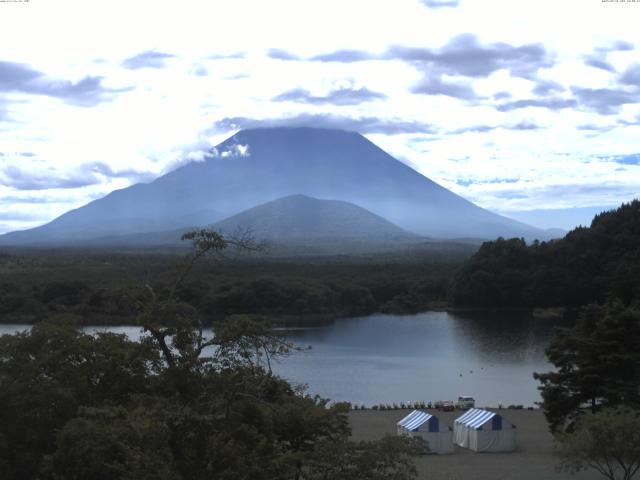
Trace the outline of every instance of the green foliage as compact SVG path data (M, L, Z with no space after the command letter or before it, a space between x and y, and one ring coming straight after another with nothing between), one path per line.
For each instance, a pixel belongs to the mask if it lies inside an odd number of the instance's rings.
M88 479L95 480L160 480L176 478L167 464L172 455L168 446L170 432L166 425L147 411L140 408L130 410L120 407L87 408L82 407L77 416L68 421L57 436L55 452L44 461L43 476L58 480Z
M619 298L627 305L640 300L640 201L636 200L615 210L597 215L589 228L579 227L570 232L563 239L549 242L535 242L529 246L521 239L501 239L485 243L474 256L469 259L456 275L451 290L451 300L457 307L549 307L558 306L577 307L594 302L602 303L609 297Z
M351 442L347 441L337 442L328 441L320 445L312 462L304 472L301 478L311 480L397 480L415 477L417 473L415 465L411 457L423 455L429 452L426 442L420 438L411 438L395 436L386 436L378 442Z
M35 325L30 332L0 337L0 461L4 480L45 479L49 480L228 479L263 479L378 478L411 479L417 474L410 458L427 452L424 444L396 438L373 442L350 442L347 418L348 406L305 394L271 373L270 359L287 354L293 348L264 324L242 315L231 316L216 325L214 337L204 337L198 310L178 294L196 261L208 253L218 253L234 242L201 230L185 237L194 241L194 251L169 286L146 285L129 293L137 312L137 320L146 333L140 343L128 341L124 336L100 333L92 337L61 317Z
M624 405L640 408L640 322L640 311L615 302L602 307L591 305L584 309L576 325L572 328L557 329L546 351L549 360L556 367L556 371L533 375L542 384L540 388L543 400L542 406L553 432L573 427L574 422L582 415L585 406L595 411L607 406Z
M447 299L449 283L464 256L437 256L418 252L408 256L349 256L333 258L310 258L274 259L265 254L239 260L218 259L214 269L210 258L199 258L186 278L175 289L174 299L197 308L203 322L207 324L231 314L266 315L279 322L369 314L378 311L394 313L414 313L429 309L432 304L443 305ZM176 281L176 262L180 260L178 274L185 266L185 261L174 253L162 255L150 252L126 253L69 250L49 252L27 251L11 255L0 268L0 323L32 323L56 314L74 315L85 325L109 324L116 325L135 323L140 299L146 299L150 292L139 288L146 283L158 294L170 292Z
M610 480L630 480L635 477L640 469L640 411L626 408L613 408L602 410L595 414L586 414L578 423L574 432L560 436L560 450L561 462L558 469L572 473L576 473L589 468L593 468Z
M141 344L128 341L123 335L104 333L93 336L83 333L61 317L33 326L32 332L0 337L0 423L5 440L0 443L0 456L7 464L8 478L35 478L43 457L54 450L55 432L76 416L79 407L99 405L105 403L126 403L132 396L149 391L153 373L159 368L159 356L146 342Z

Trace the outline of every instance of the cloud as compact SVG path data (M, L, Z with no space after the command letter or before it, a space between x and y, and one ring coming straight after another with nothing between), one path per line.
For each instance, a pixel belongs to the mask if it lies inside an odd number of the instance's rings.
M494 130L499 127L487 125L475 125L473 126L460 128L449 132L453 134L472 133L485 133Z
M8 165L1 169L0 184L21 190L73 189L103 183L103 178L126 178L134 182L148 181L156 177L152 173L128 169L116 171L103 162L92 162L83 164L70 172L60 173L52 170L36 172L18 167L14 165Z
M22 192L16 192L17 195L4 196L0 199L0 203L9 204L44 204L58 202L68 203L76 200L76 197L72 195L67 197L53 196L46 195L40 192L34 195L30 191L29 195Z
M417 85L411 89L412 93L431 95L443 95L466 100L474 100L479 98L471 85L464 83L455 83L442 80L442 75L429 75Z
M391 48L385 53L385 58L402 60L412 62L424 70L469 77L486 77L498 70L505 69L515 76L532 79L540 68L550 68L554 63L542 44L529 44L516 47L505 43L496 43L485 45L480 44L474 34L463 34L453 38L443 47L439 49L432 49L396 46Z
M165 61L166 59L175 57L174 55L161 52L157 52L153 50L148 50L126 59L122 63L122 67L133 70L137 69L148 68L160 69L166 67Z
M538 99L526 99L503 103L494 107L498 110L503 112L532 107L539 108L545 108L551 110L559 110L567 108L575 108L579 103L574 99L568 99L553 97L554 98Z
M330 53L313 56L309 59L310 61L327 62L333 62L350 63L371 60L377 60L383 57L365 51L357 50L342 49Z
M364 134L385 134L390 135L416 133L435 133L434 126L418 122L370 117L353 118L328 114L300 114L293 117L265 119L253 119L245 117L226 117L215 123L215 128L221 130L232 130L256 128L291 127L306 127L340 129L358 132Z
M130 88L118 89L105 89L101 84L103 77L92 77L88 76L76 83L68 81L56 81L48 82L36 88L32 93L38 93L59 98L79 106L92 106L97 104L105 99L105 95L130 90Z
M0 211L0 221L4 221L8 220L15 221L26 221L39 220L43 218L36 210L29 212L20 212L12 211L14 212L6 211Z
M609 53L617 51L629 51L634 49L634 45L628 42L622 41L617 41L610 45L596 48L592 54L585 56L585 64L589 66L611 72L615 72L616 70L608 60Z
M558 207L568 203L575 205L587 206L595 204L618 204L624 201L637 197L637 184L632 177L627 181L617 181L604 185L600 179L584 179L585 183L580 183L570 180L555 184L541 184L537 182L528 182L522 181L510 185L497 184L495 189L482 182L476 191L482 191L486 202L493 204L493 209L506 210L507 205L509 210L524 209L532 205L539 206L550 205L549 199L562 199L555 203Z
M250 148L248 144L244 144L234 143L226 148L225 150L220 151L215 147L208 153L215 158L245 158L251 156Z
M516 130L525 131L538 130L542 128L538 125L534 123L530 122L524 122L524 121L516 124L512 126L506 128L510 130Z
M600 55L593 54L585 57L585 64L589 66L611 72L615 72L615 68L604 58Z
M632 154L630 155L621 155L613 156L606 158L610 161L617 163L621 165L640 165L640 154Z
M591 132L604 133L610 131L616 128L616 125L608 125L604 126L593 124L581 124L576 127L578 130Z
M0 92L16 92L49 96L61 99L69 103L81 106L92 106L109 99L115 93L130 90L130 88L116 89L108 89L102 86L103 77L95 76L87 76L75 83L67 80L52 79L47 77L41 72L19 63L0 61Z
M285 50L273 49L268 51L269 57L284 60L301 61L350 63L375 60L400 60L410 63L426 73L433 74L445 74L453 76L486 77L498 70L506 69L514 76L533 79L540 68L551 68L555 63L543 45L539 43L516 46L501 42L484 45L480 44L475 35L467 33L452 38L447 44L440 48L428 48L410 47L394 45L381 54L355 49L342 49L304 59ZM459 2L447 1L433 1L433 5L450 6Z
M207 69L204 65L200 64L194 64L191 70L191 73L196 76L207 76L209 73Z
M500 125L496 126L492 125L475 125L461 128L454 130L449 133L453 134L474 133L485 133L501 128L508 130L519 130L523 131L532 130L538 130L542 128L538 125L531 122L527 122L523 121L513 125Z
M635 48L634 44L629 42L623 41L617 41L610 47L610 51L630 51L634 49Z
M509 98L513 97L512 96L509 92L503 91L499 92L498 92L492 96L494 100L499 100Z
M460 0L421 0L421 3L430 8L456 7L460 4Z
M533 93L540 96L545 96L551 93L556 93L565 91L565 88L563 86L556 82L548 80L538 80L533 90Z
M8 119L8 111L6 107L7 103L4 99L0 98L0 123L1 123Z
M246 57L246 53L244 52L233 52L235 53L225 54L213 54L208 56L207 58L211 60L216 60L237 59L242 59Z
M289 101L293 102L317 105L329 104L341 106L350 105L355 105L370 101L388 98L384 94L372 91L364 87L359 89L343 88L331 91L327 96L318 96L312 95L309 91L299 88L287 91L273 98L274 101Z
M609 115L617 113L620 107L626 104L633 104L640 102L640 94L637 92L633 92L617 89L610 89L604 88L600 89L596 89L576 87L572 87L571 90L578 99L581 105L594 110L603 115Z
M515 46L504 43L480 44L474 34L462 34L452 39L441 48L436 49L396 46L390 47L383 56L386 59L402 60L411 64L424 73L424 79L410 90L414 93L433 95L444 95L464 100L475 100L480 99L470 83L446 80L445 76L474 78L487 77L498 70L507 70L513 76L534 80L539 69L551 67L554 63L542 44L531 44ZM549 81L538 81L536 87L539 92L548 92L561 89L560 85ZM495 99L502 98L509 94L502 92Z
M131 168L120 170L114 170L107 164L103 162L91 162L83 164L79 167L79 171L83 173L92 173L101 175L110 178L125 178L135 183L146 182L154 179L157 176L151 172L142 171Z
M25 170L13 165L8 165L2 169L3 177L1 184L20 190L42 190L58 188L65 189L70 189L88 186L98 182L94 174L75 174L64 176L58 176L51 173L53 172L34 172Z
M531 107L544 108L552 110L581 107L595 111L603 115L609 115L617 113L622 105L640 103L640 88L630 89L625 86L640 86L640 65L636 63L619 76L620 88L604 88L594 89L575 86L571 87L571 97L552 96L566 91L563 86L556 82L548 80L536 80L535 86L531 92L543 98L522 99L503 103L495 107L502 112ZM613 48L621 49L629 47L630 44L618 43Z
M32 69L26 65L12 62L0 61L0 89L7 91L18 91L44 75L42 73Z
M295 61L302 60L298 56L287 51L282 49L272 48L267 51L268 57L275 59L282 60L291 61Z
M635 64L630 67L621 75L619 80L623 84L628 85L632 85L640 87L640 64Z

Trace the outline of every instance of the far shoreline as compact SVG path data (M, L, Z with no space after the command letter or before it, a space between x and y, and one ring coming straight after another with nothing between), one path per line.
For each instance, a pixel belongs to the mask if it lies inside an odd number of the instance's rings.
M442 308L431 308L419 311L376 311L363 313L313 313L300 315L296 314L281 314L239 313L233 315L246 315L266 321L276 328L301 327L310 327L326 325L338 321L377 315L408 316L414 316L427 313L444 313L461 316L474 315L497 315L502 317L514 314L523 317L528 317L532 320L553 321L566 321L575 320L578 310L567 307L502 307L498 308L486 307L479 308L442 306ZM60 312L49 316L65 316L77 322L80 327L136 327L136 323L120 317L111 321L104 321L105 317L100 315L93 316L87 321L83 320L84 315L71 312ZM5 315L0 320L0 325L32 325L47 319L28 317L9 317ZM207 318L203 324L204 328L211 328L216 322L224 321L225 315L213 318Z

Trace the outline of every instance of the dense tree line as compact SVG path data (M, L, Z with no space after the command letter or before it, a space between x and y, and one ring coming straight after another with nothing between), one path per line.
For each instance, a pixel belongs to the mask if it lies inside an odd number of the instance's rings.
M640 201L636 200L611 211L602 213L594 217L590 227L579 227L568 233L563 239L547 242L533 242L530 246L522 239L500 239L485 243L464 265L456 275L452 285L450 295L452 303L459 307L551 307L556 306L577 307L591 303L602 303L609 298L617 298L627 305L640 299Z
M318 258L271 259L266 255L256 255L250 259L217 262L215 267L208 259L197 264L188 280L181 284L178 295L198 308L207 324L228 314L256 314L272 317L279 321L293 318L336 317L368 314L378 311L398 313L415 313L446 302L449 283L461 260L443 259L420 256L409 258L381 256L326 259ZM35 322L53 315L71 315L84 324L131 324L135 318L131 288L141 282L150 281L158 292L169 288L180 257L174 254L160 255L136 253L121 254L88 252L46 252L28 251L6 255L0 259L0 322L9 323Z

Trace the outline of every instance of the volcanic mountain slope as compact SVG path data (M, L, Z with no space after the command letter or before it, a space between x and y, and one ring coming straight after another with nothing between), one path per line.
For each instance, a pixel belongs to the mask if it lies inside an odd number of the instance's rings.
M275 249L275 253L311 253L336 254L357 252L388 251L400 248L423 246L429 240L403 230L384 219L362 208L348 202L316 199L302 195L292 195L257 206L218 222L211 227L230 237L248 234L258 242L267 241L271 251ZM181 241L181 236L189 228L181 228L168 231L102 237L83 241L83 245L102 247L187 247L189 243Z
M14 232L0 237L0 244L75 243L99 237L170 230L196 225L211 224L258 205L283 197L299 194L317 198L339 200L353 203L383 217L403 229L422 235L440 238L488 238L503 237L548 238L547 232L484 210L442 187L389 155L358 133L327 129L301 128L260 128L240 131L216 147L205 161L187 164L147 184L138 184L111 193L105 197L66 213L46 225L22 232Z
M349 202L333 200L321 200L303 195L292 195L263 204L232 216L215 224L214 228L228 234L248 228L258 238L288 242L303 242L307 240L327 238L334 239L361 239L373 242L412 239L418 240L418 236L403 230L385 219Z

